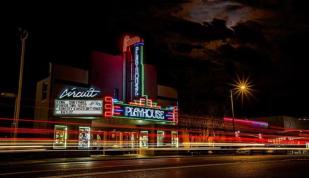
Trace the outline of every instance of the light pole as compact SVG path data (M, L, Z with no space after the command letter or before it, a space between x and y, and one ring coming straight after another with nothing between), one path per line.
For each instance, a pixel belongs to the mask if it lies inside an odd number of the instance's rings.
M20 106L22 87L23 76L24 62L25 50L26 40L28 37L28 32L25 30L19 29L20 33L21 46L20 63L19 79L17 96L16 97L14 115L13 124L14 130L13 134L13 138L16 138L17 134L18 125L20 113Z
M235 93L236 95L241 97L242 103L243 103L244 96L252 96L252 90L253 92L252 86L253 86L249 80L249 78L244 79L240 79L238 76L237 79L235 82L235 84L231 84L235 87L234 88L230 90L231 105L232 113L232 114L233 132L236 133L235 130L235 121L234 105L233 94Z
M235 132L235 128L234 117L235 119L234 112L234 107L233 96L233 92L234 91L230 90L231 105L232 112L232 116L233 130L234 134Z

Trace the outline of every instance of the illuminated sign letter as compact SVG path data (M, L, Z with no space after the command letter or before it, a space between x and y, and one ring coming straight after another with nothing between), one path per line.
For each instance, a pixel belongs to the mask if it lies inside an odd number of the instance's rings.
M125 116L131 116L132 114L132 109L134 108L130 107L125 107Z
M84 89L78 89L74 87L74 88L69 89L67 88L60 94L59 99L65 98L66 97L71 98L69 97L76 98L93 98L99 95L100 93L100 91L98 90L93 89L95 88L89 88L88 90Z

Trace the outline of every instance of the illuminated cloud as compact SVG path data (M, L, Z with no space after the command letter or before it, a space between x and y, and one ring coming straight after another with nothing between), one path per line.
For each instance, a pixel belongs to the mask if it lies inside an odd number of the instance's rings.
M233 27L239 23L243 23L249 21L258 21L267 18L273 17L274 13L270 11L251 7L237 2L225 0L193 0L182 4L180 10L173 13L174 16L179 17L184 19L202 24L206 22L210 22L214 19L220 19L225 20L228 27Z

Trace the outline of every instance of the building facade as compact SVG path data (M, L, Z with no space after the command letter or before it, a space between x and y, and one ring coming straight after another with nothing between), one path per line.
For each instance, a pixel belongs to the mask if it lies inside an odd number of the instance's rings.
M53 149L90 149L94 148L99 149L130 149L139 148L162 147L166 146L173 147L177 147L179 141L177 128L178 118L177 91L170 87L157 84L157 75L155 67L151 65L144 64L144 42L142 38L132 35L125 35L123 38L122 49L122 54L117 55L113 55L97 51L92 52L90 56L90 68L87 70L62 65L50 64L49 76L37 83L35 114L35 127L41 129L46 129L45 137L53 139Z

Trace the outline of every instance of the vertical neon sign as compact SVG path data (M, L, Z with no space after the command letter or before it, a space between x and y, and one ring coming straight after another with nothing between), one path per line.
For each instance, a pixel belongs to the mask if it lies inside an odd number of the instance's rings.
M133 74L134 80L134 97L140 97L144 95L144 74L143 57L143 43L136 43L134 46L134 76Z
M143 60L144 56L144 45L143 47L144 44L140 46L141 48L141 56L140 54L141 62L141 87L142 85L141 89L142 91L141 90L141 95L144 96L145 95L144 90L144 64Z
M134 49L134 57L135 55L134 64L134 70L135 68L134 73L134 95L135 97L140 96L140 56L139 54L140 48L139 46L135 46Z
M173 122L178 123L178 106L174 106L173 113Z

